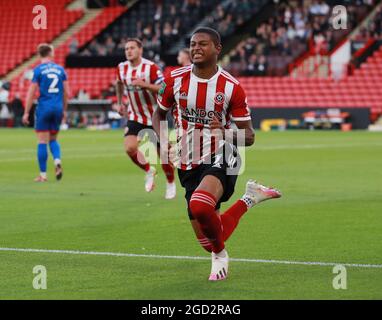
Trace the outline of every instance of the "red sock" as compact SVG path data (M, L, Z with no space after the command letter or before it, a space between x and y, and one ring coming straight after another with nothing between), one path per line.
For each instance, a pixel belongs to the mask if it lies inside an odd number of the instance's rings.
M129 157L131 158L134 163L142 169L146 171L146 172L149 171L150 167L149 163L147 162L146 161L143 154L138 150L134 152L128 152Z
M221 221L223 228L223 238L225 242L230 236L233 232L237 226L241 217L248 209L248 208L244 201L240 200L238 200L228 209L221 215L220 216Z
M162 168L166 176L168 182L171 183L174 181L174 168L169 164L162 164Z
M212 252L212 245L208 238L204 237L206 236L200 236L202 237L197 237L199 244L208 252Z
M225 246L224 245L222 225L221 221L215 211L216 201L213 195L205 191L195 191L192 195L191 199L189 204L190 210L194 218L199 222L201 229L203 233L209 240L212 246L212 251L217 253L223 250Z

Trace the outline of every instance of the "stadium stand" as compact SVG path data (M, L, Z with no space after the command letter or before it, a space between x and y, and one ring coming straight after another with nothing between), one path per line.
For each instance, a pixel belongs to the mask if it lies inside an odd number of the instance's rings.
M192 31L198 26L209 26L217 29L221 34L223 38L230 36L241 26L257 13L267 0L256 1L218 0L207 1L189 0L174 2L168 0L158 1L150 1L144 0L138 2L133 8L85 47L80 49L79 56L124 56L123 47L127 37L138 37L142 39L146 57L163 64L159 59L165 54L174 55L186 45Z
M269 1L265 0L253 1L245 0L241 1L233 0L227 0L221 2L216 8L194 27L203 26L207 26L218 30L224 40L226 38L232 35L259 12L262 7ZM171 53L176 54L181 49L186 46L189 39L194 28L193 28L173 46L170 51Z
M62 45L56 50L56 61L61 64L64 64L66 56L70 53L73 43L78 43L78 47L82 46L93 39L93 38L111 23L120 15L126 10L126 8L120 7L113 7L109 8L105 8L92 20L71 37Z
M361 29L359 33L355 38L354 40L359 41L366 41L371 38L382 38L382 8L380 7L379 7L376 14L374 18L370 21L363 27Z
M249 38L240 44L230 55L232 59L227 66L233 68L233 73L243 75L239 78L247 93L249 105L256 108L370 108L372 120L382 113L382 48L377 49L373 55L361 63L342 80L336 81L329 77L315 78L280 76L294 56L288 60L290 51L302 52L311 50L309 40L314 41L316 23L322 34L333 36L324 49L328 51L340 43L343 36L354 30L374 4L374 0L365 1L359 0L350 10L350 29L343 33L338 33L335 37L328 32L326 22L320 25L321 17L329 17L323 1L312 1L309 6L301 7L301 1L292 0L286 5L280 5L279 10L257 29L257 36ZM243 10L243 8L233 6L234 0L213 1L217 8L215 11L202 6L202 2L197 0L185 0L174 3L166 0L151 1L141 0L125 13L126 8L118 6L101 9L95 17L56 48L56 61L63 66L68 55L102 55L106 57L115 54L123 55L122 45L128 36L141 36L146 46L146 52L156 55L163 54L163 48L154 49L151 45L156 38L161 38L165 33L173 34L173 29L178 31L169 43L175 45L175 40L186 37L189 30L195 28L195 21L202 21L213 27L218 27L220 23L224 24L229 11L222 12L220 8L231 8L230 10ZM67 68L71 89L71 97L88 96L92 99L107 98L115 99L111 85L115 79L115 68L91 67L93 68ZM370 39L381 39L382 12L380 8L378 12L367 25L362 27L354 40L368 43ZM18 94L24 101L31 71L36 63L12 80L9 101ZM35 46L31 47L18 46L24 57L30 57L35 51ZM57 10L62 16L71 11L64 10L64 6L71 1L65 0L58 0ZM257 12L261 5L255 8L243 20ZM304 24L304 29L297 28L302 21L310 21ZM278 45L273 49L268 46L275 40ZM181 27L176 25L180 14L182 19ZM182 17L183 10L187 10L188 17ZM150 25L149 21L154 17L155 22ZM240 63L235 65L235 55ZM288 16L290 24L284 24ZM237 65L246 67L243 69L237 68ZM32 4L32 0L22 0ZM288 33L295 35L289 39ZM80 9L74 12L82 14ZM281 17L280 22L274 17ZM63 26L61 32L67 30ZM170 50L165 45L164 50ZM261 42L266 39L266 44ZM322 10L323 14L317 14Z
M57 48L55 50L55 61L61 65L65 65L65 59L71 49L71 44L75 41L80 46L88 42L126 10L126 8L120 7L112 7L110 8L105 8L91 21L76 32L70 38ZM81 85L94 98L100 95L103 88L107 87L111 81L115 78L115 71L111 76L111 70L106 68L87 69L75 68L77 69L66 68L70 80L71 90L71 97L76 96ZM30 78L30 69L28 70L11 81L11 92L10 96L13 97L15 93L19 93L25 99L27 89L28 77ZM29 68L32 68L39 62L37 62ZM108 78L108 82L104 80Z
M0 10L3 14L0 23L1 35L0 50L2 53L2 62L0 66L0 76L3 76L25 60L31 57L35 53L37 44L43 42L50 42L61 33L76 21L81 18L83 14L83 10L64 10L65 6L72 1L68 0L47 1L25 0L19 0L16 7L12 1L0 1ZM31 27L33 17L32 12L34 5L44 5L49 13L48 20L48 25L47 29L35 29ZM5 14L8 12L13 14Z
M170 48L171 44L183 37L185 33L191 29L197 21L200 21L219 4L222 0L199 1L201 0L185 0L181 1L159 0L155 1L141 0L120 18L111 25L100 35L86 46L80 49L79 55L84 56L102 56L109 55L124 56L124 43L128 37L138 37L142 40L145 51L145 56L150 59L153 59L159 62L160 55Z
M236 48L231 51L225 62L225 66L233 75L256 76L277 76L286 75L289 70L288 66L296 60L296 64L301 64L304 59L311 54L330 52L341 42L372 9L371 1L359 1L355 4L347 5L348 15L347 29L334 30L330 27L331 19L331 13L329 5L324 1L310 1L294 0L275 5L270 17L258 27L255 33L240 42Z
M248 104L255 107L274 107L278 108L299 107L323 107L328 108L332 107L370 108L372 118L382 113L382 46L365 63L350 76L338 82L331 79L309 78L275 77L243 77L239 78L248 95Z
M86 90L90 96L90 98L96 99L101 97L102 91L106 88L115 80L116 74L115 69L109 68L68 68L67 71L71 86L72 97L78 96L80 89Z

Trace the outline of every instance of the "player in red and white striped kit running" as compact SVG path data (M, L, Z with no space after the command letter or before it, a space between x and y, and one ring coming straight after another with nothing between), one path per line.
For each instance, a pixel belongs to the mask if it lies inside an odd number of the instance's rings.
M145 185L145 190L150 193L155 186L154 181L156 173L155 167L149 165L144 156L138 149L139 141L139 131L147 129L152 129L152 115L157 107L156 96L163 78L160 68L153 62L142 57L143 50L141 41L136 38L129 38L125 45L125 53L127 61L120 63L117 69L117 82L116 89L120 115L121 114L127 115L128 120L125 130L125 139L124 143L126 152L134 163L146 172ZM173 199L176 195L176 185L174 181L174 169L171 163L162 164L162 168L167 178L166 199ZM127 109L122 100L124 89L127 94L128 100L128 104ZM159 143L157 147L159 153Z
M220 34L211 28L199 28L191 36L190 47L193 65L175 70L164 81L158 95L159 107L153 117L153 126L158 136L162 136L160 123L166 119L166 112L172 110L176 125L178 149L178 173L180 181L185 190L185 195L188 205L188 211L194 231L202 247L212 254L212 265L209 280L213 281L226 279L228 271L228 255L224 244L238 224L241 217L249 208L263 201L282 196L278 190L264 186L252 180L247 182L245 195L222 214L218 212L221 203L229 200L233 193L241 160L236 148L238 136L243 133L243 144L250 147L254 142L254 133L245 93L237 80L217 65L218 56L221 51ZM231 122L235 123L239 130L229 131ZM228 136L231 132L234 137L231 142Z

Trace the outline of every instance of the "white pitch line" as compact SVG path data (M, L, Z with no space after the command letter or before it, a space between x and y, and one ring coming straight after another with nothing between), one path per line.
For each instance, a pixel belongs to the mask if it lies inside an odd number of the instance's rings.
M210 257L190 256L177 256L167 255L145 254L122 253L108 252L83 251L69 250L57 250L43 249L21 248L6 248L0 247L0 251L17 252L40 253L54 253L61 254L84 255L109 256L150 258L161 259L191 260L210 260ZM241 258L230 258L230 261L238 262L259 263L277 264L296 265L324 266L329 266L342 265L347 267L364 268L382 268L382 264L367 264L345 263L323 262L312 262L298 261L276 260L259 259Z

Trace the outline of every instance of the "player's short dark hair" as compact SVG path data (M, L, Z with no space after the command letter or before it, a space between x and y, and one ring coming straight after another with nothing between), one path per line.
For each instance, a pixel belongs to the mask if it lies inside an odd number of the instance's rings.
M219 33L215 29L207 27L199 27L192 33L192 37L195 34L200 33L204 33L208 34L216 46L217 45L221 44L221 38Z
M40 45L39 43L37 50L39 55L44 58L45 57L49 56L53 50L53 46L49 44L45 43L41 43Z
M144 47L143 46L142 41L138 38L128 38L126 41L126 43L131 42L135 42L138 46L140 48Z

